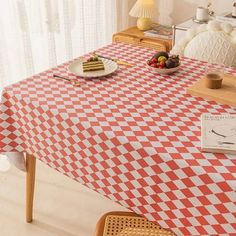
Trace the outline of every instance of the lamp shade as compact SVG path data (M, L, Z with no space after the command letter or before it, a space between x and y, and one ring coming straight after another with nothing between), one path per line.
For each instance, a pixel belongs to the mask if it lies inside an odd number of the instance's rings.
M158 14L158 12L156 8L155 1L153 0L137 0L137 1L132 8L129 13L129 15L134 17L151 18L156 17Z

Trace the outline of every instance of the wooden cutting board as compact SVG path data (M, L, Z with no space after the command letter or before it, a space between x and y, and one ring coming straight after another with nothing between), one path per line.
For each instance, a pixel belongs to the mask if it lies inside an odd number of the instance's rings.
M210 89L206 87L205 86L204 81L204 77L202 78L191 86L192 87L187 88L187 93L192 95L197 96L218 102L218 103L225 104L236 107L236 76L234 76L226 74L223 79L222 86L220 89Z

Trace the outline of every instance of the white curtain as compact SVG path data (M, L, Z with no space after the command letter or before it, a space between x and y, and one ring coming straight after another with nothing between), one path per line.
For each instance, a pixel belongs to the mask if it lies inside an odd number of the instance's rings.
M7 0L0 0L0 88L34 74L81 55L85 53L96 49L111 42L112 38L112 34L121 29L127 27L130 23L128 15L128 11L134 1L132 0Z

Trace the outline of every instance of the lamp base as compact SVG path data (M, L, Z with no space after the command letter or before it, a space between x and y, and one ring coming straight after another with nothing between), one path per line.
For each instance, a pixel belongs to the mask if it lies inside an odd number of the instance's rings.
M139 30L143 31L151 29L151 26L152 22L150 18L142 18L142 17L138 19L137 22L137 26Z

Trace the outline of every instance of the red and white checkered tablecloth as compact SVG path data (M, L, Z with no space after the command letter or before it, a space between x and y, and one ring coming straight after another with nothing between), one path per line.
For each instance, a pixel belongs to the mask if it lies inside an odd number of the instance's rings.
M22 152L28 152L55 169L63 173L96 191L146 217L150 220L158 222L163 228L169 228L178 235L236 235L236 155L230 155L203 153L200 150L200 117L202 113L235 113L236 109L226 105L222 105L186 94L186 88L201 77L204 71L204 66L202 62L184 58L182 62L182 69L175 74L162 76L150 72L145 63L154 52L149 49L142 48L119 43L110 45L98 50L101 55L120 58L136 65L132 67L120 66L119 70L112 75L99 79L80 79L82 87L73 87L71 83L51 77L54 73L73 78L77 78L67 73L67 63L7 87L3 90L0 114L0 152L7 152L13 151ZM232 73L236 73L236 70L228 69Z

